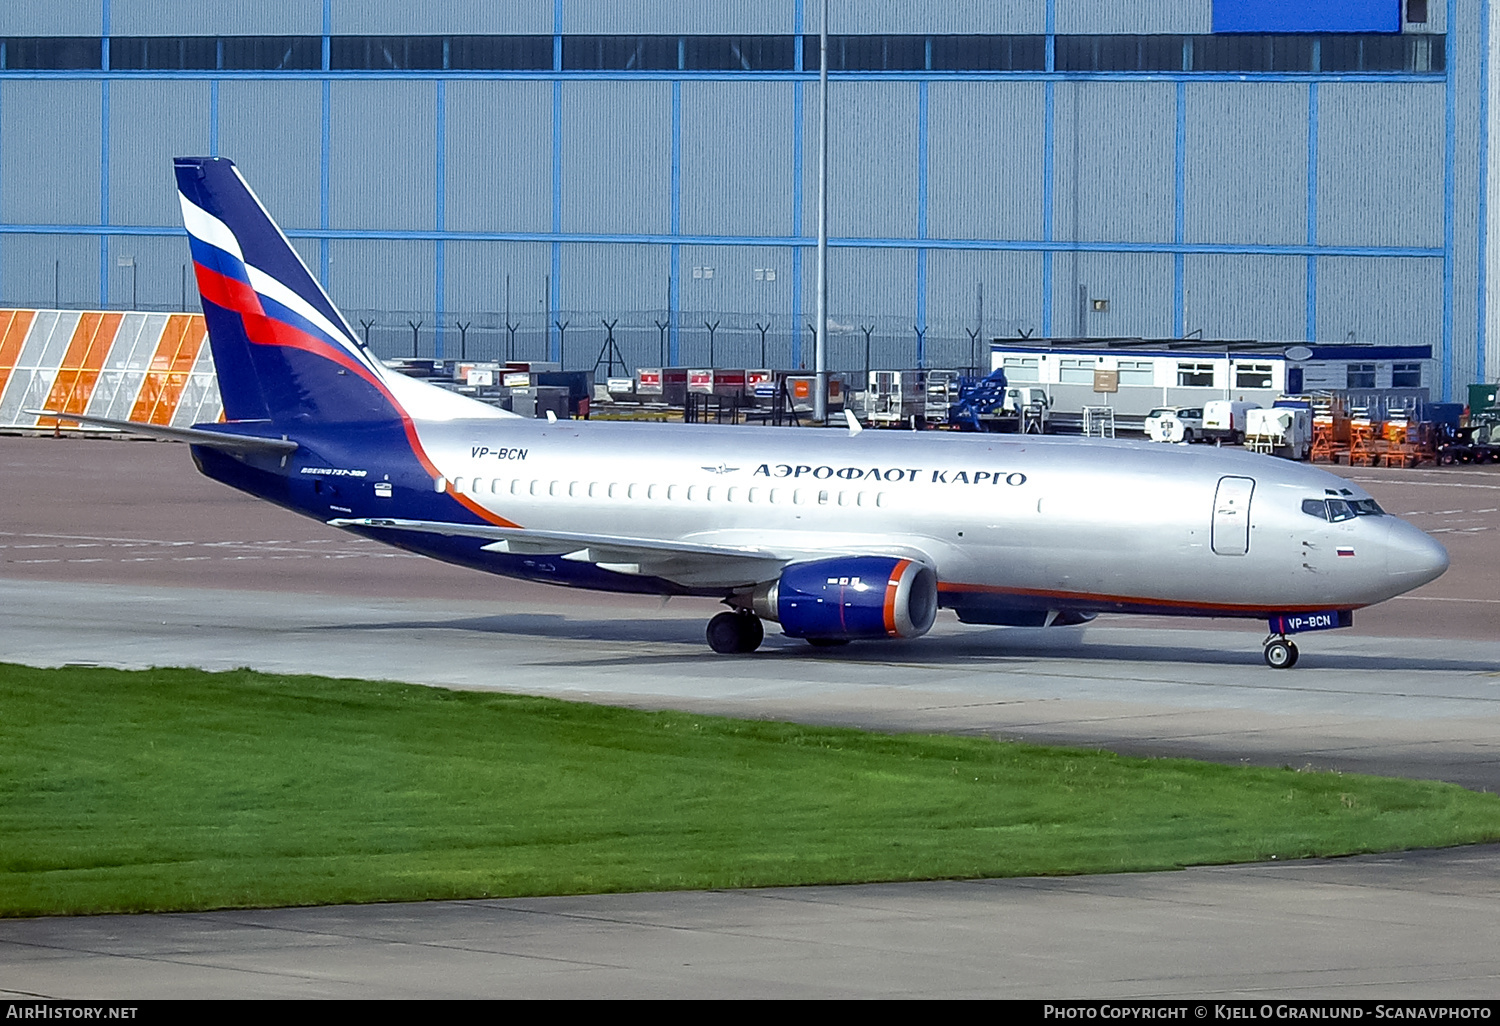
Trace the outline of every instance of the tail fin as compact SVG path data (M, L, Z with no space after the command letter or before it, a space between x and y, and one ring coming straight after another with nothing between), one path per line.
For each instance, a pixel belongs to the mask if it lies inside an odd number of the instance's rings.
M503 415L493 408L386 371L356 336L229 159L195 157L175 159L175 175L227 420L270 421L277 424L408 420L408 413L441 419Z

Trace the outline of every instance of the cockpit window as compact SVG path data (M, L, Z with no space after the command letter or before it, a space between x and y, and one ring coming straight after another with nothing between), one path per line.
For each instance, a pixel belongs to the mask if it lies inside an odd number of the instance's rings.
M1328 514L1328 519L1332 522L1340 522L1354 518L1357 514L1347 501L1336 499L1328 499L1326 503Z
M1382 516L1386 514L1373 499L1351 499L1346 500L1342 499L1306 499L1302 501L1302 511L1307 515L1333 522L1345 521L1358 516Z

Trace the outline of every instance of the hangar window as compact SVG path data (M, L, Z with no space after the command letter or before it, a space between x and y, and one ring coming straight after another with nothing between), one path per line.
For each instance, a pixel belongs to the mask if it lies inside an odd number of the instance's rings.
M1392 369L1392 388L1418 388L1422 386L1422 365L1418 363L1395 363Z
M790 36L687 36L683 43L683 69L693 71L794 71L794 38Z
M552 36L453 36L446 39L446 59L443 67L455 70L550 70L553 66Z
M316 70L322 67L322 44L319 36L256 36L252 37L223 37L221 67L225 70L267 70L271 71Z
M1235 369L1235 388L1264 389L1272 388L1272 364L1236 364Z
M1352 363L1347 366L1347 389L1372 389L1376 387L1376 365L1371 363L1356 364Z
M0 55L4 59L0 64L7 70L96 70L101 67L102 47L100 38L52 37L13 37L0 40Z
M1182 387L1214 387L1214 368L1212 363L1179 363L1177 370L1177 386Z
M1183 37L1172 35L1082 35L1055 37L1055 68L1059 71L1183 71Z
M927 37L916 35L829 35L829 72L874 71L920 71L926 68ZM819 36L811 35L804 38L804 65L809 70L818 70Z
M1221 34L1187 37L1188 66L1194 71L1205 72L1308 72L1316 70L1314 63L1314 37L1309 35Z
M1039 71L1045 69L1045 37L1040 35L950 35L930 37L930 69L936 71Z
M330 41L329 67L334 70L440 70L443 66L444 39L436 36L333 36Z
M1142 385L1149 386L1154 383L1154 367L1152 362L1148 360L1117 360L1118 381L1119 385Z
M109 62L110 70L212 70L218 67L219 41L213 37L112 37L110 41Z
M584 36L580 35L563 37L562 70L577 71L608 70L641 71L662 70L677 70L679 66L679 36Z

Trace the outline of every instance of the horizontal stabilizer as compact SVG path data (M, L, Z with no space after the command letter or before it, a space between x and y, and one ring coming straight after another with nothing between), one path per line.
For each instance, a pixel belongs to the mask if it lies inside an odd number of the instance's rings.
M287 439L275 439L238 435L198 428L184 428L44 410L23 410L26 414L56 418L60 421L71 421L160 439L187 443L234 453L265 453L282 455L295 451L299 444Z

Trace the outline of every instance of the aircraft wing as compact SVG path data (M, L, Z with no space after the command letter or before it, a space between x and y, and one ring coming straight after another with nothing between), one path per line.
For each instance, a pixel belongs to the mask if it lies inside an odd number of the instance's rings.
M22 410L24 414L57 418L61 421L72 421L160 439L182 442L237 453L254 452L284 455L298 449L298 443L289 440L237 435L198 428L185 428L151 424L72 413L42 410Z
M622 537L419 520L380 518L338 518L327 521L331 526L413 532L490 539L483 549L507 554L548 555L572 561L587 562L613 572L662 578L690 586L743 586L775 579L785 565L805 556L802 552L778 551L762 547Z

